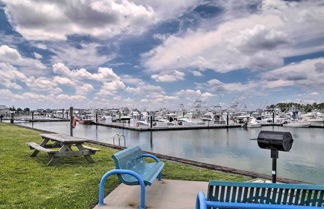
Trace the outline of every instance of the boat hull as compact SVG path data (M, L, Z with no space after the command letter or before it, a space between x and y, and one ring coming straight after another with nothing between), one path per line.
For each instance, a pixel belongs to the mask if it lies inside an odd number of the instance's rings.
M88 125L89 125L94 121L90 120L81 120L80 119L79 124Z
M288 124L283 124L284 127L288 127L299 128L308 128L310 125L310 123L286 123Z

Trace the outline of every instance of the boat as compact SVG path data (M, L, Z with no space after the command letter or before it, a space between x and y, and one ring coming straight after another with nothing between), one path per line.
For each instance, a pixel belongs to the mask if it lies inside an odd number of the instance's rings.
M79 124L88 125L93 123L93 121L91 117L89 116L82 116L84 117L80 117L82 118L78 120L78 122Z
M285 127L289 127L300 128L308 128L310 125L310 123L305 121L291 121L282 125Z
M138 121L135 123L136 127L144 126L145 127L149 127L150 125L150 124L144 121Z
M256 120L257 119L253 117L249 119L248 122L246 122L243 126L243 127L250 128L259 128L261 127L261 123Z
M261 127L261 123L257 122L258 121L254 118L248 122L247 125L248 128L260 128Z
M201 119L203 121L213 121L214 119L214 114L212 112L209 112L205 113Z
M313 119L308 119L308 121L310 124L310 125L314 126L318 126L323 127L324 125L324 119L320 118L315 118Z

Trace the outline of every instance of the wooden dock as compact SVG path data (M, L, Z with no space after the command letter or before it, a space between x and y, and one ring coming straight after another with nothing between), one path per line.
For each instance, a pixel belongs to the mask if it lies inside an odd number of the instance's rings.
M134 126L130 126L130 124L128 123L122 123L114 122L107 124L108 123L103 123L97 122L99 123L94 123L95 125L99 125L108 127L124 129L136 131L165 131L184 130L204 129L211 129L230 128L240 128L241 126L241 124L229 125L218 124L208 125L195 125L187 126L183 125L169 126L158 126L160 127L155 126L151 127L147 126L140 126L138 127Z
M231 125L221 124L198 125L192 125L188 126L184 125L166 126L155 126L151 127L147 126L143 126L135 127L137 126L132 126L128 123L112 122L113 123L94 122L91 124L115 128L124 129L136 131L166 131L187 130L208 129L213 129L234 128L241 128L243 124L235 124ZM262 126L282 126L282 124L262 124ZM308 128L323 128L324 126L311 126Z

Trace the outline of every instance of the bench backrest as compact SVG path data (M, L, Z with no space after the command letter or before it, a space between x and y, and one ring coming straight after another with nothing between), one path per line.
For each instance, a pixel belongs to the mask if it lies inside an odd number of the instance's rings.
M324 207L324 185L314 185L292 184L283 184L261 183L233 182L215 181L209 181L207 200L212 201L228 202L247 203L272 204L289 205L315 206L320 207Z
M112 157L114 160L116 168L117 169L133 170L133 171L137 170L137 168L143 167L144 163L145 163L142 157L142 151L140 147L138 146L134 146L136 147L131 147L123 150L112 155ZM119 179L124 183L127 184L129 183L127 179L125 177L129 174L120 174L122 175L118 175Z

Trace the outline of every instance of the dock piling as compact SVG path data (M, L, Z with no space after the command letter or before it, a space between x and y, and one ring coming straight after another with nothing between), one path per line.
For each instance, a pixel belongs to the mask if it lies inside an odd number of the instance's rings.
M73 136L73 107L70 107L70 136Z
M12 123L13 125L14 121L14 112L12 110L10 113L10 123Z

